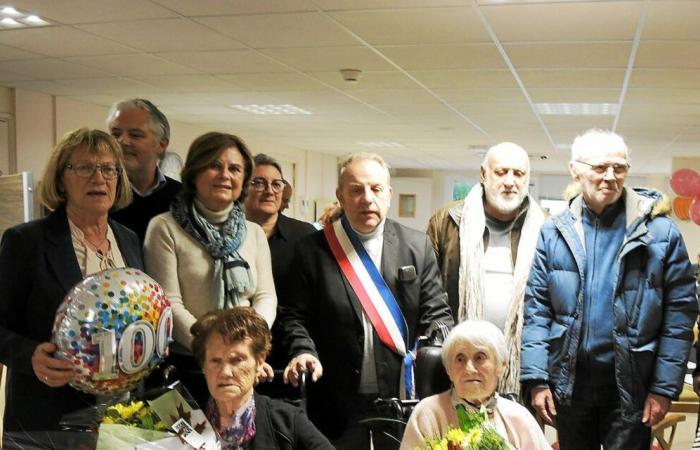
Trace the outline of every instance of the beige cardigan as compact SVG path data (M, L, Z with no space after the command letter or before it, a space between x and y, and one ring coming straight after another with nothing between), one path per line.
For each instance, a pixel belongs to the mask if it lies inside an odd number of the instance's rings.
M176 221L169 211L153 218L149 223L144 242L144 260L147 273L160 283L172 305L174 321L173 337L176 343L174 350L191 349L192 336L189 331L190 327L211 308L210 292L212 291L213 261L203 246L187 233ZM245 239L239 248L240 255L249 263L253 281L254 291L244 292L242 300L244 306L252 306L267 322L271 328L276 315L277 299L272 275L270 253L266 237L261 227L253 222L246 221L247 231Z
M452 400L451 390L423 399L415 408L410 417L401 443L400 450L413 450L417 448L425 448L425 438L436 438L443 437L450 428L456 428L458 424L455 407ZM523 407L517 403L503 398L498 397L495 410L494 419L496 423L496 429L509 443L512 447L518 450L552 450L534 417Z

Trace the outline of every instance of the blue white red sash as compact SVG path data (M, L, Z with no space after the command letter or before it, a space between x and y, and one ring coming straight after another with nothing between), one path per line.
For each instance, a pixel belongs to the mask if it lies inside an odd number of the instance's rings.
M381 342L398 354L404 357L402 384L405 388L406 398L413 398L413 353L407 350L406 344L408 335L407 325L399 306L390 289L354 231L350 226L346 217L342 217L324 228L324 234L337 263L357 296L364 311L371 323Z

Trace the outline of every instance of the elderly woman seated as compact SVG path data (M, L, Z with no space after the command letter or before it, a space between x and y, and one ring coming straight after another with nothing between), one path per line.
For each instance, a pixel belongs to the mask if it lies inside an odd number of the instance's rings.
M249 306L215 311L206 314L192 326L193 352L203 370L211 397L205 411L208 418L217 432L223 450L251 449L312 449L333 450L331 444L315 427L301 410L285 403L255 393L253 389L258 368L264 361L271 347L271 337L266 321Z
M465 411L485 411L487 415L486 423L512 448L523 450L551 449L533 416L523 407L517 403L501 397L495 392L499 378L504 370L507 358L505 341L502 332L492 323L484 321L465 321L456 326L450 333L443 345L442 360L453 387L447 391L424 399L417 405L410 417L401 444L401 450L413 450L417 448L426 448L426 440L444 437L450 429L459 428L457 409L463 405Z

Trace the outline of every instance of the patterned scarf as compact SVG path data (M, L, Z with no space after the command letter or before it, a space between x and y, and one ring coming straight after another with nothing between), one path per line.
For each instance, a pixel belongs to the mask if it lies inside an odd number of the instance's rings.
M250 448L248 444L252 441L256 434L256 428L255 423L256 409L253 395L245 405L235 412L231 424L225 429L221 429L219 410L213 398L209 399L205 414L219 436L222 450L238 450Z
M240 201L235 203L227 219L219 227L209 222L198 210L193 201L187 202L182 193L175 197L171 205L170 210L177 223L191 236L204 247L213 260L214 268L211 298L212 302L212 309L222 309L238 306L240 295L252 288L252 277L249 264L239 254L238 249L246 236L246 230L245 216Z

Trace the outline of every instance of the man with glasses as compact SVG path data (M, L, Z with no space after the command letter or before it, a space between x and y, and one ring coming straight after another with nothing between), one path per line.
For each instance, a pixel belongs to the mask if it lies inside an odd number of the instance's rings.
M164 175L159 168L158 164L163 157L168 146L170 134L170 125L164 114L148 100L136 98L119 102L113 105L106 121L110 134L117 139L123 150L125 168L133 191L133 200L130 205L111 214L113 219L133 230L143 243L148 222L156 215L168 211L173 198L181 189L181 183Z
M661 194L652 190L623 187L629 168L627 145L620 136L610 131L590 130L574 140L569 170L582 192L571 200L568 210L548 219L542 228L526 294L520 377L531 393L533 406L547 423L556 423L561 449L599 450L601 443L606 450L649 449L652 426L662 420L674 399L680 394L693 335L692 329L697 310L693 275L682 237L673 221L666 215L669 209Z
M299 238L314 232L315 228L311 224L285 216L279 213L283 191L286 183L283 178L281 166L276 160L263 153L254 156L255 166L251 179L251 185L245 200L245 211L247 219L260 225L267 236L271 254L273 278L278 296L283 295L286 291L284 287L286 273L289 273L289 266L293 256L292 251L295 243Z

